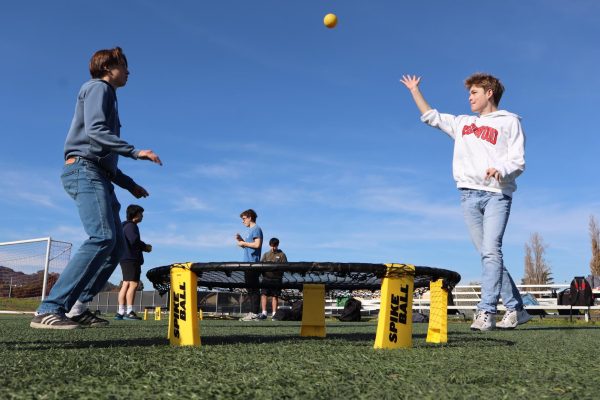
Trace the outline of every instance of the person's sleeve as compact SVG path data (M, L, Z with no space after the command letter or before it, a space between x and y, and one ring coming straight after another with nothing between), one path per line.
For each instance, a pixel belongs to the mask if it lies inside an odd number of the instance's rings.
M116 112L115 105L116 100L110 89L103 84L91 85L85 94L84 103L84 122L87 135L102 147L102 148L126 157L137 159L139 152L134 146L117 136L110 126L107 123L109 116Z
M449 135L452 139L456 139L457 132L456 132L458 124L459 117L449 114L444 114L435 109L431 109L421 115L421 121L431 126L439 129Z
M260 228L258 229L254 232L253 239L260 238L262 241L263 237L263 233L261 229Z
M501 162L496 168L500 173L502 180L507 181L511 181L517 178L525 169L525 136L518 118L515 118L514 122L511 126L507 144L508 150L508 154L505 162Z
M117 169L116 175L112 178L112 182L113 182L120 187L129 191L133 190L133 189L136 185L135 181L132 178L125 174L119 169Z
M266 262L266 257L268 253L266 253L262 255L261 262Z
M282 252L282 261L283 263L287 263L288 261L286 256L285 253Z

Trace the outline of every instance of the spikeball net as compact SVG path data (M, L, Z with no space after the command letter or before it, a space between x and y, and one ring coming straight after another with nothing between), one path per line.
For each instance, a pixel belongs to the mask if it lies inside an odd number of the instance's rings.
M281 298L291 300L301 297L301 291L304 284L323 284L329 295L337 296L358 290L374 292L380 290L383 278L414 276L414 289L428 288L431 282L442 279L444 288L451 290L460 280L460 275L454 271L423 266L415 266L414 270L402 264L391 264L318 262L262 263L220 262L210 262L206 263L196 263L174 264L153 268L147 272L147 277L162 295L170 290L170 270L175 267L189 268L197 277L198 289L226 291L245 293L250 289L270 289L281 290ZM255 279L248 279L248 273L255 275ZM265 278L274 275L281 277L274 279Z

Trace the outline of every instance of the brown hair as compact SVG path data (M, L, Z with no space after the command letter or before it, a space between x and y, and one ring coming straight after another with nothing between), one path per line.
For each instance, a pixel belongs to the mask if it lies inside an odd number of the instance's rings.
M499 103L504 91L504 87L499 79L489 74L481 73L475 73L467 78L465 81L465 86L468 90L473 86L475 86L483 88L485 92L492 89L493 95L493 99L496 106L498 106Z
M128 67L127 58L120 47L114 47L116 48L100 50L94 53L89 63L89 69L91 77L97 79L103 78L107 73L108 69L121 65Z
M126 219L131 222L138 214L143 214L144 211L143 207L142 207L138 205L132 204L127 207L126 212Z
M243 211L240 215L240 217L245 217L250 218L252 222L256 222L257 215L255 211L251 209L250 209Z

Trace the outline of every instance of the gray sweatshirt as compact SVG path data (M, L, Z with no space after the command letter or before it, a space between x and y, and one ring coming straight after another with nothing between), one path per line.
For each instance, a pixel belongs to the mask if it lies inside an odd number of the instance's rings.
M100 79L93 79L83 84L79 92L74 115L65 143L64 152L65 159L75 156L79 156L93 162L108 173L112 181L123 188L130 190L136 185L132 179L120 171L117 166L119 155L137 159L140 152L120 137L120 122L118 114L118 106L116 92L110 84Z

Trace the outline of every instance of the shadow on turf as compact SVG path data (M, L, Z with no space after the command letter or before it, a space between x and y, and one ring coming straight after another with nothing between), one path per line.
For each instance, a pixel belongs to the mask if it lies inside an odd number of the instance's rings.
M529 326L514 330L512 331L549 331L554 330L558 331L571 330L596 330L600 329L600 326Z
M112 348L136 346L141 347L163 346L169 344L168 340L164 338L145 338L143 339L102 340L80 340L71 342L67 341L33 341L29 342L25 341L15 342L1 342L0 344L10 347L15 347L21 350L40 350L40 351L59 348L64 349L78 349L101 348Z

